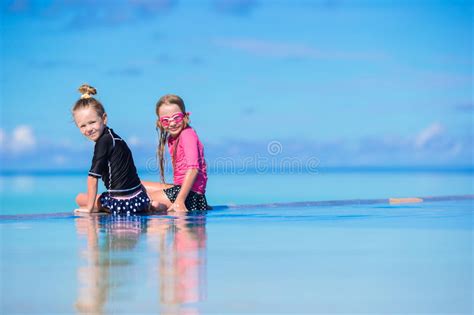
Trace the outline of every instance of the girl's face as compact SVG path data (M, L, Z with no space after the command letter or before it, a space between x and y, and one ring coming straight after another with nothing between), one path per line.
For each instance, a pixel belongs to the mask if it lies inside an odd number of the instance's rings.
M101 118L94 109L89 107L76 110L73 114L75 122L81 133L86 137L92 141L96 142L102 134L107 122L107 116L105 112Z
M178 105L174 104L164 104L159 107L158 113L159 115L158 125L171 135L171 137L176 138L184 128L186 124L187 120L187 115L183 114L181 110Z

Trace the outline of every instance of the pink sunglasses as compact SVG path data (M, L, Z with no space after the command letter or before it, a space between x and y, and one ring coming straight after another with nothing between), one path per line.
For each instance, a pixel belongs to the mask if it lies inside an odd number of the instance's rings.
M166 128L167 127L168 127L171 122L172 121L173 121L177 124L181 123L183 120L185 116L185 114L181 113L177 113L171 116L163 116L159 118L161 125ZM191 113L185 113L188 115Z

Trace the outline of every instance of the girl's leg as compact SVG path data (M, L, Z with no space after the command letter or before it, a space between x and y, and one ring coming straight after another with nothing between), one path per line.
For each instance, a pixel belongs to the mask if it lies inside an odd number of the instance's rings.
M171 202L166 195L163 190L155 190L153 191L147 191L149 198L150 196L151 202L151 210L154 211L165 211L170 207L172 203Z
M163 191L165 189L170 188L174 185L155 182L142 181L142 184L145 188L146 192L151 200L150 207L150 211L166 211L171 204L171 202Z
M158 191L168 188L172 187L174 185L169 184L154 182L141 181L142 184L145 188L147 192L151 192Z
M81 208L85 208L87 205L87 193L79 193L76 197L76 201L77 205ZM93 210L98 211L100 211L102 208L101 203L100 205L99 196L101 195L97 195L96 198L96 203Z

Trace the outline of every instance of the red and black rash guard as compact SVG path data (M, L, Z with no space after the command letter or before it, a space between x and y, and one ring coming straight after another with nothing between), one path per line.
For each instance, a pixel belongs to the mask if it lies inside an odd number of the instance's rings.
M89 172L89 176L102 179L109 193L116 195L126 195L139 189L141 185L133 159L132 154L125 141L116 134L112 129L105 127L103 133L96 142L94 150L94 155L92 161L92 165Z

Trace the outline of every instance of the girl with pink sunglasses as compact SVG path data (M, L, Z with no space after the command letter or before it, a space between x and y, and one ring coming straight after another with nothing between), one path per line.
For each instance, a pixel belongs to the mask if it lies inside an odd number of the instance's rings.
M160 169L161 183L143 182L152 200L152 208L157 211L186 211L207 210L208 206L205 194L207 179L207 168L204 156L204 151L203 146L194 130L189 124L189 115L191 114L186 112L184 101L177 95L168 94L159 99L156 105L156 113L158 117L157 124L157 129L159 132L158 157ZM164 175L165 162L164 159L164 152L166 143L167 144L171 158L173 169L174 185L165 184Z

